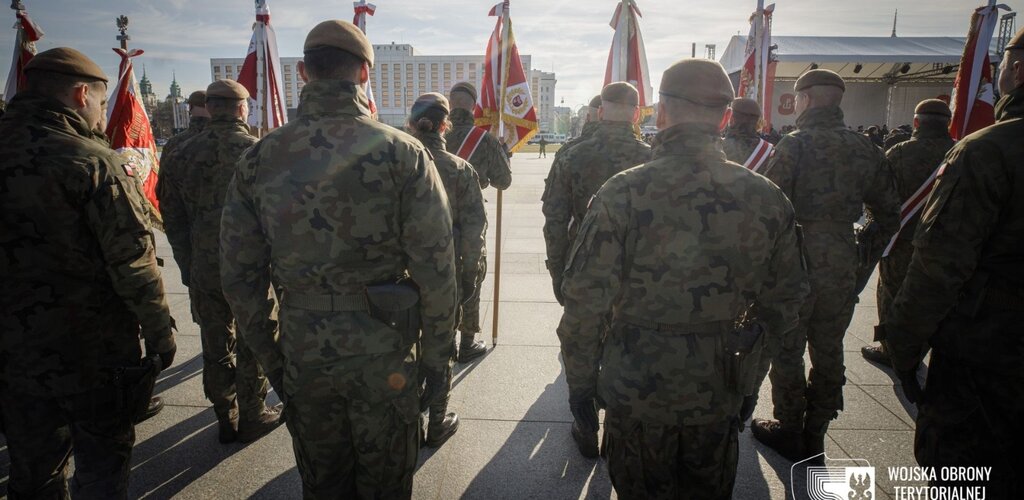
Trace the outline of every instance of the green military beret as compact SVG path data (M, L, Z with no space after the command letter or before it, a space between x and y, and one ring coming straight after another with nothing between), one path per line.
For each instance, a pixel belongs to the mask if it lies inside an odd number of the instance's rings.
M306 52L325 47L331 47L344 50L364 60L372 67L374 62L374 53L372 45L363 32L352 23L340 20L328 20L317 25L307 34L302 51Z
M948 118L952 117L950 108L944 101L937 99L928 99L920 102L916 107L914 113L918 115L926 114L943 116Z
M1022 27L1013 37L1008 43L1005 48L1005 50L1019 50L1024 49L1024 27Z
M478 97L477 92L475 88L471 83L467 82L459 82L452 86L450 90L449 95L450 95L456 92L462 92L468 94L472 98L475 103Z
M432 108L440 110L447 114L450 112L450 107L448 99L444 95L434 92L424 94L417 98L412 107L411 114L415 116L420 115L425 111Z
M756 100L751 99L749 98L741 97L735 99L732 103L731 107L734 113L752 116L753 117L760 117L762 113L761 107Z
M664 96L685 100L692 103L712 108L728 106L732 102L735 96L732 84L723 67L718 62L700 59L686 59L673 64L663 73L659 93Z
M636 88L632 85L626 82L615 82L607 85L602 89L600 97L602 103L614 103L632 106L639 106L639 94Z
M825 69L815 69L807 72L800 76L797 80L794 87L795 91L799 92L814 86L832 86L837 87L845 91L845 83L841 76L833 71Z
M190 94L188 98L188 105L195 107L205 107L206 97L206 90L199 90Z
M25 66L24 71L28 73L34 71L45 71L79 77L87 80L108 82L108 78L100 67L86 55L72 48L64 47L59 47L36 54Z
M250 96L246 88L235 80L221 79L212 83L207 87L206 94L207 98L215 98L234 99L236 100L249 98Z

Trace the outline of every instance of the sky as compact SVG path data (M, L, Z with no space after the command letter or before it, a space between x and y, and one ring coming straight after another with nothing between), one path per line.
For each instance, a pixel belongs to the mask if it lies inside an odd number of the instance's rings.
M185 95L210 83L209 58L244 56L250 39L255 6L252 0L23 0L30 15L47 35L38 44L39 51L59 46L72 46L91 56L110 75L116 75L119 58L110 48L118 45L115 18L122 14L129 16L130 45L146 52L135 60L137 73L144 64L158 95L166 95L174 72ZM617 0L511 0L512 19L520 53L531 55L534 68L557 73L556 100L576 109L600 91L613 30L609 25ZM985 0L777 0L773 32L778 35L803 35L888 36L892 29L894 9L900 9L897 30L899 36L965 36L971 11ZM367 32L372 43L409 43L420 54L482 54L495 21L486 14L497 0L371 0L377 7L376 15L368 19ZM746 35L757 0L637 0L654 89L659 85L661 72L674 61L690 56L692 43L696 42L698 56L703 56L705 44L716 44L719 58L733 35ZM323 19L352 19L352 2L329 0L269 0L271 22L276 28L280 55L299 57L306 32ZM6 79L14 44L14 29L0 36L0 78ZM1002 0L1015 11L1024 10L1024 0ZM14 11L2 9L0 15L8 15L13 25Z

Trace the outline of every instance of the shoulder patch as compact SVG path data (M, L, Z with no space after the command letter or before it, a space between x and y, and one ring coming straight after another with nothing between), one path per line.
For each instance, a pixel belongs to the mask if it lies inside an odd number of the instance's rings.
M126 175L130 177L134 177L134 173L135 169L130 163L126 163L121 165Z

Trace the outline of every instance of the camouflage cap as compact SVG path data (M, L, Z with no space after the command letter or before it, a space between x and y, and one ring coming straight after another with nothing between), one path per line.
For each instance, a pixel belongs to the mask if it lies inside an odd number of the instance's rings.
M825 69L814 69L805 73L798 78L794 86L795 91L799 92L814 86L832 86L837 87L845 91L845 83L841 76L833 71Z
M732 103L731 108L735 114L739 114L748 115L754 117L760 117L762 113L761 107L756 100L743 97L738 97Z
M1004 50L1024 50L1024 27L1022 27L1011 39L1006 46Z
M36 54L26 65L24 69L26 73L38 70L80 77L87 80L108 82L108 78L100 67L86 55L75 49L67 47L59 47Z
M249 98L250 94L244 86L234 80L222 79L212 83L207 87L206 94L207 98L219 98L240 100Z
M374 53L372 45L363 32L352 23L341 20L328 20L318 24L309 32L305 40L303 48L304 52L326 47L332 47L344 50L364 60L372 67L374 63Z
M417 115L428 109L432 108L441 110L446 114L450 113L450 107L448 99L442 94L434 92L430 92L422 95L416 99L412 107L412 114Z
M928 99L920 102L916 107L914 113L916 115L926 114L943 116L948 118L952 116L950 108L944 101L937 99Z
M673 64L663 73L659 93L664 96L685 100L694 104L713 108L728 106L733 100L735 95L732 84L722 65L714 61L699 59L686 59Z
M188 98L188 105L195 107L205 107L206 97L206 90L199 90L190 94Z
M600 96L602 104L607 102L621 104L631 106L639 106L639 94L637 89L632 85L627 82L614 82L607 85L603 88Z
M474 102L477 100L478 96L477 92L475 88L471 83L467 82L459 82L452 86L449 92L449 96L450 95L456 92L462 92L467 94L471 96Z

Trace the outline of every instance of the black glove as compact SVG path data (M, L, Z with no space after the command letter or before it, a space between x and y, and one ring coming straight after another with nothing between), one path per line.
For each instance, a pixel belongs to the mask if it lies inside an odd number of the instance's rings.
M743 432L746 426L745 424L752 416L758 401L758 395L750 395L744 397L739 414L739 418L740 432Z
M597 431L599 427L598 418L598 409L594 398L586 398L576 402L570 401L570 409L575 420L579 423L581 428L588 431Z
M163 370L171 366L173 362L175 356L176 350L176 346L174 346L169 350L162 353L155 353L160 359L162 365L161 370Z
M554 277L553 278L553 287L554 295L557 301L560 305L564 306L564 296L561 289L563 281L562 277L559 275Z
M916 374L918 365L915 365L911 370L896 370L896 374L902 385L905 396L911 403L918 404L923 400L923 390L917 378Z

